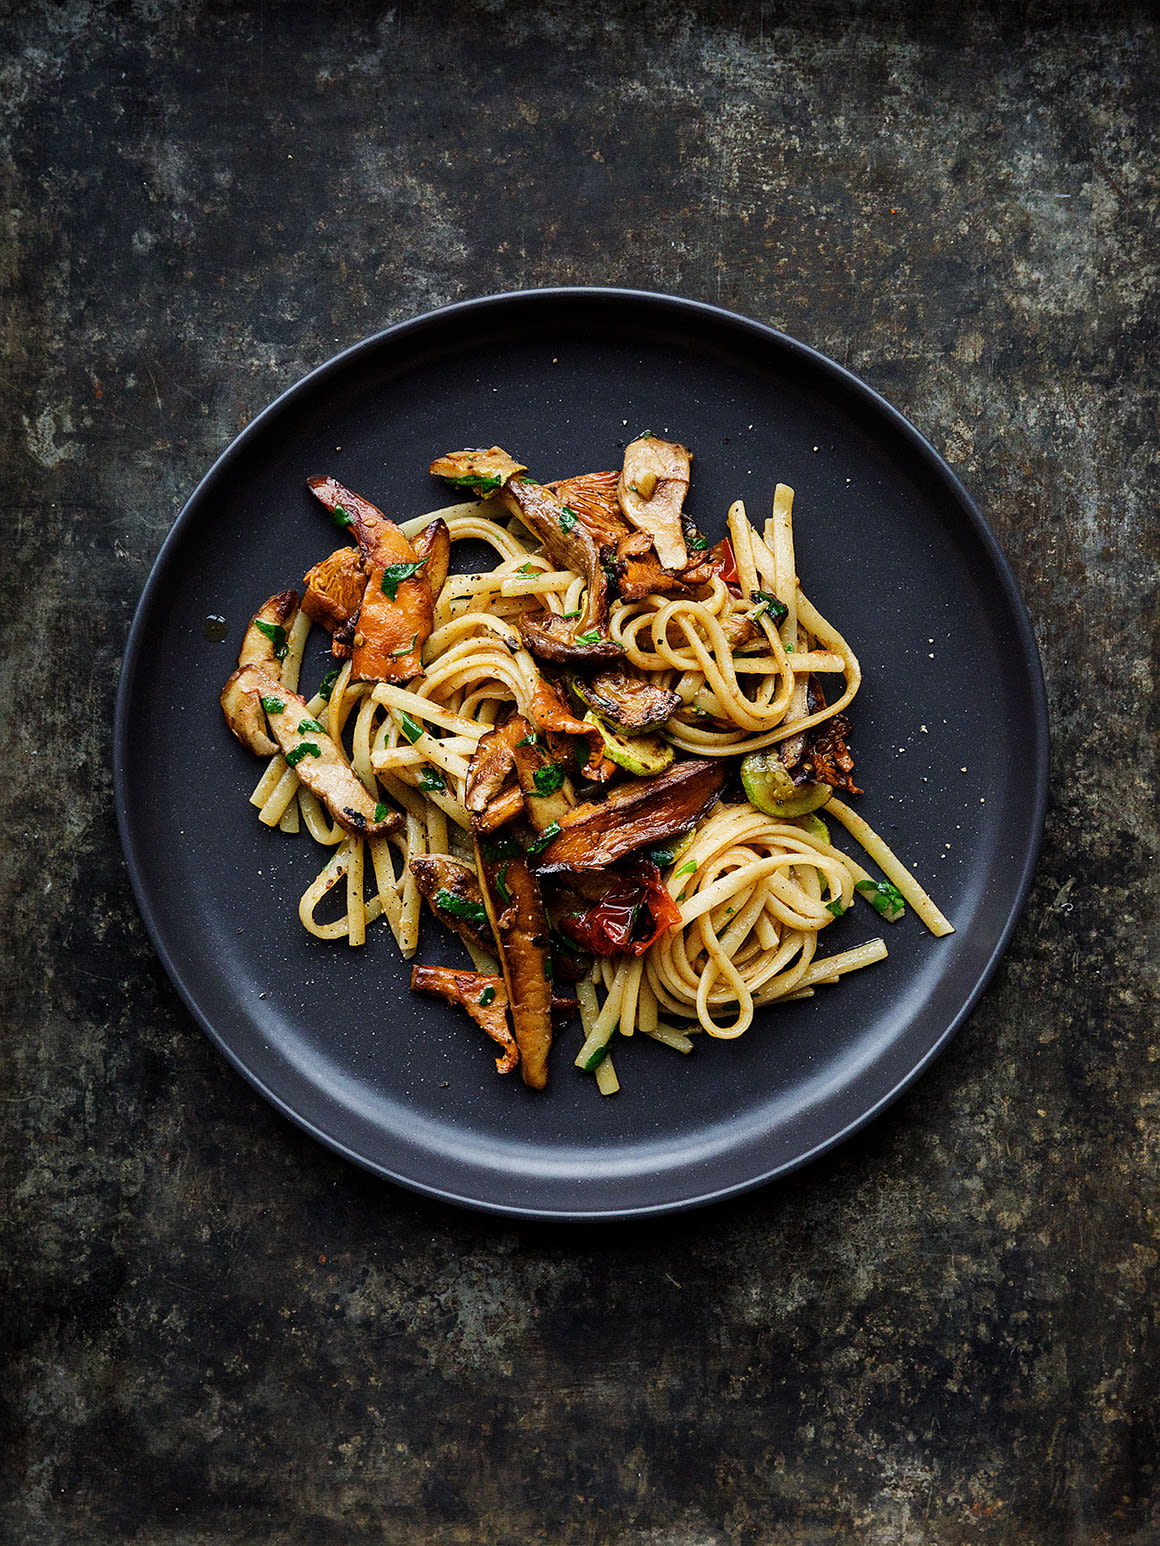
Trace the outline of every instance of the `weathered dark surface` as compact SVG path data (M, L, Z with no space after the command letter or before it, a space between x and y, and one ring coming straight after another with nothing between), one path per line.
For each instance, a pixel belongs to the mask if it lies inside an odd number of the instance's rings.
M0 1535L18 1543L615 1543L620 1546L822 1543L1143 1543L1157 1540L1158 1089L1156 811L1159 37L1146 7L819 3L796 16L776 5L445 5L231 8L219 3L42 4L9 9L3 35L0 279L7 728L3 1081L5 1423ZM1016 566L1045 654L1055 734L1054 798L1031 909L985 1002L940 1064L882 1121L809 1171L727 1207L644 1227L536 1230L463 1215L372 1182L280 1121L223 1063L185 1014L147 945L118 855L109 777L112 699L130 614L164 533L204 469L261 405L340 346L447 299L555 282L626 283L718 302L777 325L848 364L907 413L961 471Z

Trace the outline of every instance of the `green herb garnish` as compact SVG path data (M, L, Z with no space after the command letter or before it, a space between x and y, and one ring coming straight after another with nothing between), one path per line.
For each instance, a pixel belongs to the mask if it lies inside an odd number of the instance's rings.
M886 920L892 922L897 921L905 911L905 901L898 889L888 881L865 880L856 882L855 889L868 900L876 912Z
M563 620L572 620L582 615L582 609L578 609L560 614Z
M498 862L502 860L515 858L524 852L520 844L514 837L507 835L502 835L494 839L487 838L481 839L481 847L485 857L490 862Z
M501 487L505 480L501 475L470 475L444 476L444 481L453 487L467 489L477 492L482 495L493 492Z
M845 908L840 897L825 905L827 910L837 919L844 915Z
M489 985L481 993L477 1002L480 1007L487 1007L493 1002L496 996L496 991L494 987Z
M582 645L595 645L601 641L601 636L598 629L593 629L581 634L575 635L575 643Z
M536 791L542 795L548 795L560 789L564 781L565 773L561 763L549 763L533 772L533 781Z
M578 523L578 518L575 513L567 506L562 506L562 512L558 519L558 523L561 529L565 532L570 532L575 528Z
M288 646L286 630L279 624L272 624L255 618L255 627L270 640L274 647L274 655L276 659L282 660L286 657Z
M781 622L787 615L789 609L773 594L759 590L755 590L750 593L751 600L762 604L754 615L756 617L761 615L764 610L777 622Z
M298 723L297 730L300 735L308 732L321 733L326 733L323 726L315 719L311 718L304 718Z
M435 907L459 919L475 924L485 924L487 920L486 908L481 904L468 901L448 889L439 889L434 899Z
M326 701L330 700L334 687L341 672L342 667L335 667L326 673L319 687L319 695Z
M696 873L698 866L695 861L689 861L675 872L675 876L678 877Z
M260 700L262 707L267 714L279 714L284 712L286 706L284 701L272 696L262 696Z
M408 645L396 651L390 653L389 658L394 659L399 659L414 652L417 644L418 636L417 630Z
M384 821L389 813L389 807L381 801L376 803L373 814L373 819L376 823Z
M407 562L390 565L384 569L379 588L393 603L397 598L398 584L414 576L427 563L427 556L413 562Z
M446 792L446 783L441 773L430 767L423 769L418 787L425 792Z
M523 575L531 575L537 572L536 566L529 562L522 565L516 572Z
M402 733L409 743L414 744L425 732L424 728L416 722L408 712L402 711L400 721Z
M687 540L687 546L694 551L702 551L708 548L708 542L706 538L699 533Z
M303 741L285 753L287 765L293 768L308 755L318 758L321 757L321 751L318 745L312 742Z
M332 518L337 526L344 528L348 528L354 524L354 517L340 505L336 505L332 512Z
M502 865L495 878L496 889L505 905L511 905L513 900L512 895L505 881L505 877L511 861L509 860Z
M543 830L529 846L528 853L534 855L541 853L548 845L562 830L558 822L553 821L550 825Z

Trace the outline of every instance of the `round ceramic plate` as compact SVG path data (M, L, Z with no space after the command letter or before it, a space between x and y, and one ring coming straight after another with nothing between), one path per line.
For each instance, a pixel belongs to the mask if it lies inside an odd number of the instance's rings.
M578 1219L664 1213L756 1187L830 1148L882 1110L933 1060L975 1004L1002 954L1026 896L1043 823L1047 770L1046 701L1034 638L1011 572L976 508L943 461L899 414L842 368L783 335L718 309L648 293L570 288L512 294L456 305L386 330L316 370L264 411L217 461L174 525L147 584L129 639L118 701L115 772L119 819L132 882L158 953L192 1013L227 1058L270 1102L324 1143L385 1178L450 1201L512 1215ZM911 915L889 927L861 904L826 932L828 951L884 933L890 958L808 999L764 1011L739 1041L699 1040L687 1058L638 1035L615 1046L621 1093L606 1099L574 1065L579 1024L559 1036L546 1093L495 1074L491 1046L459 1011L408 992L409 969L381 923L360 950L306 936L297 919L297 898L324 860L313 842L262 828L247 798L262 767L228 734L217 700L248 620L263 598L292 585L335 545L333 526L304 484L308 474L329 472L400 520L450 502L447 490L424 471L434 455L465 445L502 444L544 479L619 465L623 443L648 428L694 450L690 513L714 541L735 498L764 521L778 480L793 486L796 550L803 588L858 652L866 679L853 711L860 812L887 838L952 919L956 934L937 941ZM418 960L465 966L461 946L425 919ZM302 673L308 695L325 669L320 638ZM226 642L209 642L203 621L218 614L230 623Z

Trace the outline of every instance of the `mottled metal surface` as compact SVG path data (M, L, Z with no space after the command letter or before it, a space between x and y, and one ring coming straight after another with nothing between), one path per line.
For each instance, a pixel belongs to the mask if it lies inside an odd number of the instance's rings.
M1157 1000L1158 124L1160 38L1146 6L896 4L573 6L551 3L313 7L42 1L4 9L0 109L4 651L7 718L3 1084L5 1426L0 1536L31 1546L465 1542L705 1546L823 1543L1157 1542L1157 1180L1160 1167ZM120 860L110 793L111 716L120 656L136 599L165 531L202 472L261 405L336 349L433 303L559 282L626 283L718 302L779 326L848 364L910 416L960 471L1008 552L1032 609L1048 675L1055 745L1052 809L1033 902L998 979L947 1055L884 1119L808 1171L728 1206L644 1227L518 1228L433 1205L368 1179L279 1120L217 1056L181 1007L145 940Z

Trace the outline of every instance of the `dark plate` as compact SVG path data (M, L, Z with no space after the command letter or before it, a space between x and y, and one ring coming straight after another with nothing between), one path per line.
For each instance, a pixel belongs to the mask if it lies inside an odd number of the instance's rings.
M116 793L124 847L141 910L165 967L206 1034L269 1101L322 1141L379 1175L442 1198L502 1213L562 1218L614 1217L674 1210L739 1192L790 1170L837 1143L892 1101L944 1047L978 999L1003 952L1026 895L1042 828L1047 774L1046 708L1036 646L1014 578L978 511L943 461L900 415L839 366L771 329L710 307L648 293L579 289L520 293L457 305L384 331L316 370L258 417L210 470L167 537L141 601L125 656L116 723ZM861 906L826 933L829 951L884 932L891 957L808 1000L766 1012L738 1042L700 1041L687 1060L640 1037L616 1048L622 1093L606 1100L572 1064L579 1028L560 1038L546 1095L495 1075L488 1043L450 1007L408 993L408 972L382 924L361 951L308 938L296 920L297 897L321 864L314 844L262 829L246 799L261 767L229 737L216 701L250 614L267 595L291 585L334 545L334 530L303 484L308 474L327 470L401 519L450 501L423 469L435 454L463 445L502 443L544 477L618 465L622 442L646 428L684 440L696 452L690 510L715 541L734 497L764 520L778 479L795 487L795 530L803 587L860 654L866 682L854 707L859 808L930 888L958 931L937 942L910 916L891 929ZM463 965L458 946L425 922L420 959ZM206 642L202 624L213 613L230 620L228 644ZM302 684L313 692L323 663L309 654Z

